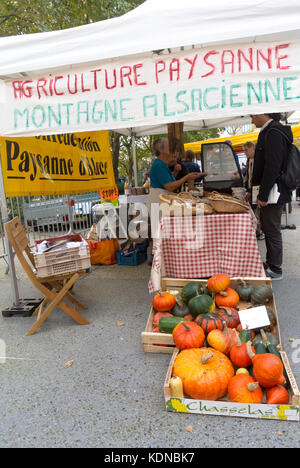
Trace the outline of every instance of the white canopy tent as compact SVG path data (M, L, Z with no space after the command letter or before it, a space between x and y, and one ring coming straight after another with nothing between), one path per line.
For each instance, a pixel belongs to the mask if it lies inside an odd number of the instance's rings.
M123 134L136 136L166 133L168 123L184 121L184 131L250 123L249 113L258 113L263 110L288 112L300 108L300 96L291 97L290 82L297 88L294 76L300 77L300 5L298 0L290 0L288 8L282 0L238 0L206 2L197 0L147 0L142 5L123 16L66 30L0 38L0 102L2 110L0 117L0 135L25 136L88 130L113 129ZM249 80L255 77L258 87L260 78L273 78L275 71L287 81L279 85L272 84L264 103L254 86L249 90ZM258 100L250 107L246 97L247 90L243 90L243 99L238 103L236 91L248 82L248 89ZM115 78L115 86L108 87L108 81ZM214 100L214 92L219 104L212 104L206 101ZM229 87L228 96L224 97L225 90L223 83ZM196 91L203 93L199 104L200 97L192 94ZM156 83L154 77L154 67L156 67ZM115 96L121 99L116 105ZM93 106L93 110L87 110L88 105ZM224 103L231 100L231 106ZM292 50L288 49L292 40ZM84 101L88 95L90 102Z
M262 41L266 42L287 41L300 39L300 25L299 21L300 9L299 0L290 0L287 6L283 0L227 0L216 0L209 2L202 0L147 0L139 7L121 17L65 30L35 34L0 38L0 78L14 74L53 69L70 65L90 63L133 55L142 55L157 50L190 47L194 48L228 44L238 44Z
M148 0L124 16L67 30L0 38L0 136L25 136L67 133L78 131L112 129L125 134L138 135L165 133L167 124L173 122L185 122L185 131L237 124L248 123L250 114L265 112L288 112L300 109L300 0L290 0L288 5L282 0L215 0L211 2L200 0ZM0 196L6 198L3 189Z

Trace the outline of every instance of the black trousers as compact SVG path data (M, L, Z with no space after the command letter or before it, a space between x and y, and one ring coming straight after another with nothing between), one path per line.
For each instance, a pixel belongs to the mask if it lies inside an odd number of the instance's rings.
M284 206L283 204L271 204L260 209L261 228L265 236L265 240L267 252L266 257L266 261L271 270L277 273L282 274L283 247L282 243L281 224L281 219Z

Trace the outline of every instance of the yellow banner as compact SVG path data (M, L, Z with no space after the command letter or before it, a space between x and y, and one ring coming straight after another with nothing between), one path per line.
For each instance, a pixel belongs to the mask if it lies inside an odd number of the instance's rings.
M31 195L35 196L39 195L70 194L97 191L108 188L114 188L115 182L108 130L91 132L20 138L12 138L0 137L0 149L6 197Z

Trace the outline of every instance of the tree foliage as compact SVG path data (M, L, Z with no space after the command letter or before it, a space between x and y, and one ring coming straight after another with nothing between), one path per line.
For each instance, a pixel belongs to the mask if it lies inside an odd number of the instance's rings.
M0 5L0 35L4 36L33 33L64 29L70 28L103 20L122 15L141 4L145 0L41 0L1 0Z

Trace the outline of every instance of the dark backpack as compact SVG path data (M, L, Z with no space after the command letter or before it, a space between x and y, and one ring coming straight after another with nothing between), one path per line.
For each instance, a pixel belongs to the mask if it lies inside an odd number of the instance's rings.
M268 131L274 130L280 133L288 142L288 152L285 166L280 176L281 181L288 189L292 191L300 187L300 150L292 143L290 141L287 135L278 128L273 127Z

